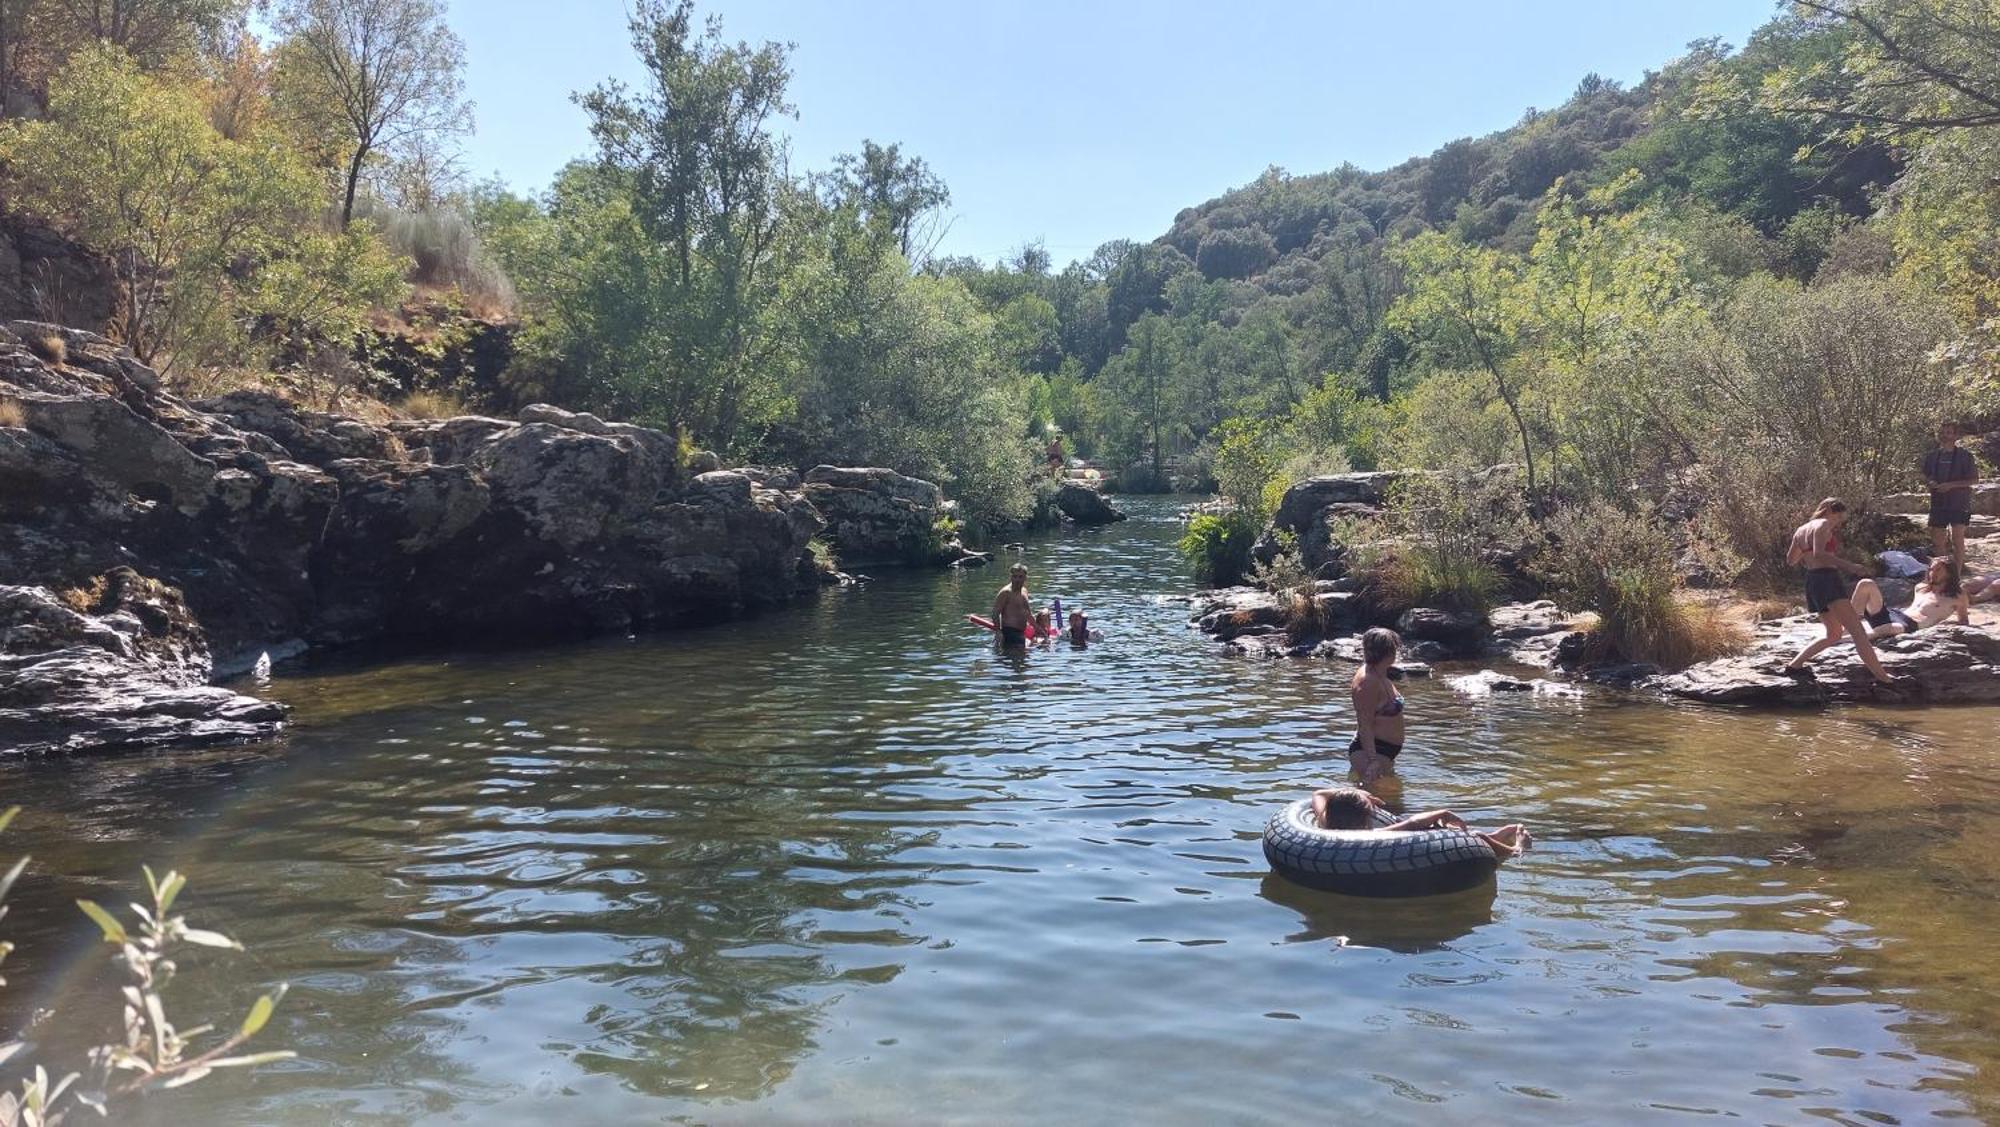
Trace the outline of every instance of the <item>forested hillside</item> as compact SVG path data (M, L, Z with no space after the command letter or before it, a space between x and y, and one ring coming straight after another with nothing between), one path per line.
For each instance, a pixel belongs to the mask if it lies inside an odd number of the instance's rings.
M110 23L96 5L9 0L0 6L1 157L9 222L41 224L95 251L116 295L104 328L184 384L265 381L328 400L356 387L501 411L539 399L676 428L688 442L743 459L884 464L941 482L977 520L1019 519L1033 506L1034 464L1053 433L1136 488L1218 479L1254 515L1276 485L1322 468L1518 464L1530 508L1596 501L1632 509L1693 488L1708 528L1742 556L1764 552L1771 522L1809 495L1889 489L1936 418L1990 409L2000 141L2000 8L1991 0L1812 0L1786 9L1741 48L1701 41L1631 87L1586 75L1565 104L1385 170L1279 171L1185 211L1156 239L1113 242L1064 267L1031 244L1001 264L936 256L950 191L917 154L867 140L828 169L797 170L785 158L790 48L732 41L688 3L640 2L630 20L645 80L578 93L593 143L542 192L465 182L452 155L471 114L459 90L463 50L435 0L283 0L253 29L245 0L125 0ZM471 308L519 322L504 369L473 381L384 383L388 352L449 347L451 313ZM34 311L57 321L79 308L72 277L43 264L10 281Z

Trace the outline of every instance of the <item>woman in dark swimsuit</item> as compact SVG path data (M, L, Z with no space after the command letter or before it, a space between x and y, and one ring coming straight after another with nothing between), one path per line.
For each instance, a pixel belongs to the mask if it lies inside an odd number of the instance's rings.
M1362 638L1364 665L1354 676L1350 686L1358 730L1348 749L1350 763L1363 786L1368 786L1393 766L1394 759L1402 749L1405 736L1404 699L1391 682L1389 674L1400 648L1400 637L1393 631L1379 627L1366 631Z
M1851 636L1862 664L1879 684L1894 686L1894 682L1883 668L1868 635L1868 631L1852 603L1842 572L1860 576L1868 575L1867 568L1839 556L1838 532L1848 516L1845 504L1835 497L1822 501L1809 520L1794 531L1786 562L1805 567L1805 590L1807 609L1819 617L1827 633L1804 648L1784 669L1785 673L1811 677L1807 663L1826 649Z

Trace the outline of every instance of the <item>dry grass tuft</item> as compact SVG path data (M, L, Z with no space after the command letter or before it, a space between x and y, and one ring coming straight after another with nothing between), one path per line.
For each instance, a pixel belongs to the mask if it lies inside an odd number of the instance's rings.
M1748 604L1746 610L1752 622L1761 622L1789 617L1801 609L1797 599L1770 596L1757 599Z
M63 336L53 332L41 332L31 334L26 338L25 343L31 352L49 364L60 367L67 363L67 347Z
M11 399L0 399L0 428L23 428L26 424L25 414L19 403Z
M405 398L399 405L400 414L410 418L432 420L463 416L471 413L463 401L446 393L430 392L416 392Z

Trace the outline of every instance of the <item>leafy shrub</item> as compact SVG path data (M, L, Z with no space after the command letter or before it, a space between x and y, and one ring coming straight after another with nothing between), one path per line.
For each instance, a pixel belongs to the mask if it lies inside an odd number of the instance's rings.
M929 558L933 559L943 556L949 549L951 545L959 541L964 529L963 522L948 514L937 517L932 524L928 542L924 548L923 554Z
M1286 600L1286 627L1288 636L1295 642L1322 636L1327 632L1327 623L1314 578L1301 561L1296 534L1288 530L1278 530L1275 534L1280 547L1269 563L1256 563L1252 568L1250 577L1253 583Z
M1497 552L1515 550L1526 537L1522 491L1510 472L1475 469L1462 463L1439 471L1407 473L1389 490L1382 517L1346 523L1332 530L1332 537L1347 553L1349 570L1373 585L1378 599L1391 608L1430 606L1482 611L1491 606L1506 584L1492 557Z
M128 980L120 990L124 1003L121 1041L106 1043L91 1051L89 1076L74 1071L52 1080L46 1066L38 1063L17 1091L0 1092L0 1127L55 1127L78 1105L102 1114L143 1093L194 1083L218 1068L249 1067L294 1058L289 1050L240 1055L234 1052L265 1026L286 989L282 986L258 998L241 1024L198 1052L194 1042L213 1027L179 1030L169 1018L162 994L175 972L179 948L188 945L241 951L241 945L221 934L188 926L184 916L169 914L187 880L171 870L161 879L145 867L151 906L131 905L140 925L135 933L94 901L78 900L78 907L99 927L105 941L116 946ZM0 874L0 919L6 915L5 897L31 861L24 856ZM30 1047L20 1040L0 1043L0 1062L17 1057ZM21 810L17 806L0 812L0 831L4 831ZM11 951L11 944L0 940L0 960Z
M1244 582L1251 565L1251 552L1260 530L1260 520L1255 516L1239 508L1223 514L1200 514L1193 518L1178 543L1179 552L1195 573L1198 580L1212 586L1229 586Z
M1591 632L1593 655L1600 659L1650 662L1675 669L1740 647L1743 638L1711 603L1694 607L1683 597L1676 562L1676 536L1647 509L1633 514L1601 502L1557 511L1543 524L1547 539L1538 556L1536 568L1548 583L1549 593L1566 610L1596 612L1599 622Z
M831 575L839 571L839 565L836 553L831 543L820 537L814 537L808 541L808 553L815 571L825 575Z
M356 200L355 217L375 220L389 246L412 262L408 281L438 287L452 287L505 311L515 308L516 292L504 269L486 249L472 222L452 206L405 210L365 196Z

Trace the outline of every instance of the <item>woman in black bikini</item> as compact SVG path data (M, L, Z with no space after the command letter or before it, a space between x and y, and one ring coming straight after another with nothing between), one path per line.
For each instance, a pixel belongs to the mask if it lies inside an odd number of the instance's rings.
M1400 647L1400 638L1394 631L1377 627L1364 632L1362 639L1364 666L1353 676L1351 693L1357 724L1357 733L1349 746L1350 763L1363 786L1368 786L1393 766L1394 759L1402 749L1405 736L1404 699L1391 682L1389 674Z
M1812 674L1807 665L1817 654L1851 636L1862 664L1880 685L1896 685L1883 668L1868 635L1868 631L1852 603L1842 572L1860 576L1868 575L1868 569L1839 556L1838 532L1848 516L1845 504L1835 497L1822 501L1807 522L1794 531L1786 562L1805 568L1805 592L1808 611L1818 616L1827 633L1804 648L1784 669L1786 673L1810 678Z

